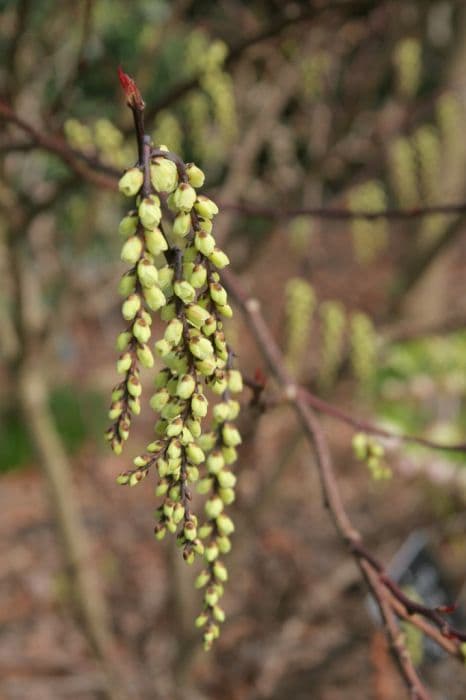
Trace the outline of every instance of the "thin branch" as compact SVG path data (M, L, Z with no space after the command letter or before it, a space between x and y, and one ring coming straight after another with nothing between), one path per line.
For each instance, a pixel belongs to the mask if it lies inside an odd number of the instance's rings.
M245 52L254 46L277 36L290 27L305 22L312 21L326 12L342 10L348 12L369 10L373 4L368 0L357 0L349 2L332 2L323 7L317 8L309 8L297 15L288 17L280 16L272 21L269 25L257 33L244 39L235 46L229 48L228 54L225 60L225 67L229 68L242 57ZM153 120L157 114L179 100L192 90L198 88L203 74L198 74L176 85L166 94L151 106L147 111L147 120Z
M393 595L409 615L415 612L427 618L437 626L446 638L455 638L457 642L455 649L459 649L459 640L466 637L463 633L453 629L446 623L440 612L425 608L407 598L397 586L387 575L382 566L364 547L360 533L353 526L344 507L339 490L326 438L318 419L295 385L287 371L280 350L261 313L259 301L248 296L233 273L224 271L224 280L232 296L244 314L246 321L271 372L287 397L297 414L307 437L314 450L325 504L329 511L337 531L358 564L378 604L401 671L413 698L424 699L429 698L410 660L399 632L395 632L396 625L393 619L393 613L397 611L390 601ZM461 656L458 650L457 657ZM412 621L416 625L414 617Z
M301 216L305 216L327 220L343 220L348 221L361 219L370 220L386 219L404 221L419 218L442 215L457 215L466 213L466 202L433 205L403 209L382 209L378 211L359 209L350 210L345 208L312 207L294 208L260 206L248 203L232 203L224 202L219 204L222 209L234 211L247 215L276 220L286 219Z
M393 432L375 425L371 422L360 419L347 413L338 407L328 403L316 396L307 389L299 387L297 390L301 399L318 411L347 424L358 430L371 434L405 443L413 443L434 450L456 452L466 452L466 443L452 444L439 443L420 436Z
M0 99L0 118L15 125L30 136L37 146L60 157L76 174L97 186L107 189L115 190L117 185L117 172L93 159L85 156L85 155L70 148L64 140L58 137L45 134L17 115L13 109L4 101Z

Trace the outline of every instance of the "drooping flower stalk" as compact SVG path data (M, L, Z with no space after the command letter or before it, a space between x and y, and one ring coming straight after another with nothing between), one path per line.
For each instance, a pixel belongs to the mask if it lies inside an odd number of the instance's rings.
M219 633L218 623L223 622L225 615L218 603L228 576L226 568L220 557L231 549L230 537L235 527L224 509L234 501L236 478L230 468L236 460L241 437L234 423L240 407L231 395L242 390L241 374L233 366L233 354L225 339L223 319L233 316L227 293L221 282L221 271L229 262L227 255L217 247L213 233L213 220L218 211L216 203L195 191L204 184L204 174L195 164L186 164L163 146L155 148L143 134L142 115L144 103L133 81L125 75L122 83L135 118L138 135L138 163L124 174L119 183L120 192L136 201L134 206L121 221L119 231L125 237L121 257L130 267L120 281L120 291L124 297L122 313L127 325L116 341L120 354L116 368L123 377L114 389L109 416L113 422L106 435L114 452L120 454L128 437L132 415L139 415L141 387L139 367L151 368L155 359L149 346L153 314L157 312L166 325L162 336L156 339L153 350L162 363L154 378L155 391L149 403L156 414L155 437L134 460L134 466L118 476L118 483L133 486L155 470L158 480L155 494L162 499L156 511L155 537L162 540L167 531L176 535L185 560L191 564L197 555L204 555L206 567L197 578L196 587L205 588L203 611L195 623L204 628L204 645L207 650ZM192 485L197 484L199 493L207 496L204 508L206 522L201 525L193 509ZM207 431L204 426L210 418L211 424Z

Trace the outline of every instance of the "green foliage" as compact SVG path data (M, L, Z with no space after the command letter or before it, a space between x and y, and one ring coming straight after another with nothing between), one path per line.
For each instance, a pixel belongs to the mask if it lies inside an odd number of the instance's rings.
M67 450L71 453L75 453L88 440L98 440L105 420L104 404L101 395L90 391L77 392L75 388L70 386L57 387L51 392L50 401L50 408L60 436ZM5 472L30 465L35 458L26 427L20 414L15 408L5 408L2 413L0 421L0 472Z

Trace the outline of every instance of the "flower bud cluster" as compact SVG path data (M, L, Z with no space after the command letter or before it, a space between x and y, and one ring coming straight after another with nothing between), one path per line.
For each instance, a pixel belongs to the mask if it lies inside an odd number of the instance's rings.
M329 300L321 304L319 309L322 323L322 338L321 363L319 381L323 389L328 389L334 384L339 365L343 356L345 334L346 316L344 308L340 302Z
M351 361L353 372L361 387L365 391L369 391L372 387L376 371L377 339L375 329L371 319L367 314L360 312L352 313L350 325Z
M301 278L292 278L287 283L285 291L287 326L287 342L285 356L288 368L293 374L298 375L307 352L313 316L316 306L316 296L313 288L307 281Z
M119 452L129 430L130 414L138 412L140 387L138 366L152 367L155 356L162 364L154 379L154 392L149 402L156 415L155 438L134 461L134 466L117 477L120 484L137 485L153 468L158 476L156 494L162 500L155 512L155 537L162 540L167 532L175 535L186 562L191 565L197 555L205 557L205 568L195 584L200 588L205 587L203 611L196 621L197 626L204 627L204 646L209 649L226 615L218 604L228 573L220 557L230 550L234 524L224 509L234 501L236 477L231 470L241 438L234 422L241 406L231 397L242 390L241 373L232 367L233 355L226 342L223 325L224 319L233 316L227 293L221 282L220 272L229 262L227 255L217 247L212 231L218 209L214 202L196 191L204 183L204 173L195 165L185 163L162 147L152 150L145 177L139 167L127 171L120 181L120 190L128 196L137 197L137 211L130 211L120 224L120 231L125 238L121 258L131 266L122 279L121 290L125 297L122 312L128 326L120 336L118 369L125 376L115 389L110 415L114 422L107 435L115 452ZM152 313L159 310L166 327L151 349L149 345ZM205 498L205 522L201 523L192 508L194 484ZM133 386L136 382L139 386L135 412ZM172 223L170 232L165 218L171 212ZM212 425L204 429L208 414Z
M166 301L159 279L159 272L155 263L155 257L169 247L162 231L158 228L162 214L158 195L138 196L142 188L144 177L140 167L134 167L127 171L119 181L119 190L128 197L137 197L137 209L129 211L119 224L119 233L124 239L121 254L121 260L131 266L120 280L119 291L124 299L121 309L123 318L127 323L126 329L119 334L116 345L120 354L117 364L117 371L123 378L113 389L109 417L113 422L106 434L114 453L121 454L124 442L128 439L132 415L139 415L141 409L140 398L142 391L140 376L140 367L151 368L154 364L154 357L150 345L152 317L149 311L155 311L164 306Z
M370 220L359 218L354 219L351 224L354 251L356 259L360 264L367 264L373 261L380 252L388 245L388 227L386 219L382 217L374 220ZM353 211L362 210L376 213L385 209L387 205L386 195L383 185L375 180L370 180L353 188L349 195L349 208Z
M353 436L352 445L355 456L358 460L365 462L374 480L385 480L391 478L392 472L390 468L383 460L385 452L384 447L378 441L364 433L358 433Z

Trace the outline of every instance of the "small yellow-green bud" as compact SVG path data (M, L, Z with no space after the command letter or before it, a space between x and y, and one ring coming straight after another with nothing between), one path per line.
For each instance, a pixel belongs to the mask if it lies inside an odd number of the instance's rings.
M234 489L230 488L220 488L218 492L219 495L225 505L231 505L235 500L235 493Z
M219 552L219 551L218 547L216 543L210 543L206 546L204 555L206 560L209 562L213 562L214 561L218 558Z
M204 587L205 586L206 586L210 579L210 575L208 571L205 569L200 572L195 581L195 588L199 589Z
M198 224L199 229L205 233L210 234L212 233L213 225L212 220L198 216L197 222Z
M205 478L201 480L200 480L197 485L197 492L202 495L204 495L210 492L212 488L213 484L213 479L211 478Z
M110 444L111 448L115 455L119 455L122 453L123 447L121 443L117 437L115 437L111 442Z
M215 240L212 235L201 230L196 232L195 238L194 240L196 248L200 252L205 256L211 255L214 250L215 246Z
M131 294L125 301L122 306L122 315L125 320L129 321L134 319L141 306L141 297L137 294Z
M226 568L224 564L220 561L216 561L213 566L213 571L215 578L219 581L223 583L228 580L228 573Z
M129 237L125 242L122 248L120 257L122 261L128 264L135 264L138 260L142 252L143 248L143 242L139 237L134 235Z
M207 272L205 267L202 263L194 264L192 271L190 275L189 280L192 286L197 289L203 287L206 281L207 277Z
M221 471L224 466L224 460L222 452L218 449L214 449L209 455L207 459L207 465L209 473L213 474L217 474Z
M145 241L147 249L151 254L155 256L159 255L168 249L168 245L166 240L161 230L157 228L151 230L146 230L144 234Z
M124 421L119 423L118 430L120 438L124 441L128 440L129 435L129 431L130 425L128 421Z
M199 470L197 467L193 466L189 465L191 466L188 466L186 471L187 475L187 478L189 482L194 483L198 481L199 477Z
M230 536L234 531L234 525L232 520L225 514L221 513L216 520L217 527L220 534L224 536Z
M207 338L198 336L192 338L189 342L189 348L193 356L201 360L203 360L213 355L213 346Z
M125 374L130 369L132 362L132 357L130 353L126 352L121 356L117 362L117 370L118 374Z
M156 489L155 490L155 495L158 497L166 495L167 492L169 487L169 483L167 480L161 479L161 480L157 485Z
M188 177L189 183L192 187L197 188L202 187L205 180L205 176L202 170L197 166L193 163L186 164L186 173Z
M198 629L206 625L209 619L209 617L206 613L202 613L196 618L195 623L195 625Z
M159 192L170 193L175 189L178 183L178 175L176 165L175 163L167 158L161 157L157 157L151 162L150 171L151 182L155 190Z
M163 513L166 518L171 518L172 517L175 505L170 499L166 499L163 505Z
M195 524L191 521L187 521L184 526L183 533L185 538L189 541L193 541L196 539L197 533L197 529Z
M183 422L181 417L177 417L168 424L166 429L166 433L168 437L177 437L181 432L183 428Z
M117 484L121 485L125 485L128 484L129 480L129 475L125 474L120 474L117 478L116 480Z
M227 266L228 266L230 261L227 255L222 250L217 247L215 247L212 253L209 257L210 262L215 265L218 269L222 269Z
M174 284L174 291L177 296L186 304L194 301L196 294L195 290L190 283L185 280L177 280Z
M199 195L194 205L196 211L198 215L206 219L211 219L217 214L219 210L217 205L211 200L207 197L203 195Z
M151 287L155 285L158 281L158 275L157 268L150 261L146 259L142 259L138 264L137 270L138 276L140 282L143 287Z
M228 304L224 304L226 305L217 305L217 310L220 314L226 318L232 318L233 314L233 310L231 306Z
M118 184L119 190L122 194L128 197L132 197L137 194L142 186L144 178L143 174L139 168L134 167L126 171L120 179Z
M185 509L181 503L176 503L173 510L173 516L172 516L175 523L180 523L184 517L185 513Z
M217 322L214 316L210 315L203 326L202 329L203 334L207 336L211 336L216 331L217 327Z
M209 356L202 360L199 360L195 362L196 369L204 376L208 376L212 375L215 371L217 366L215 358L213 356Z
M215 394L220 395L226 390L228 386L228 382L225 373L221 370L216 370L215 374L210 383L210 388Z
M228 402L229 412L229 417L228 415L229 420L234 420L238 417L240 410L240 405L238 401L230 399Z
M164 334L164 338L170 346L177 346L180 342L182 337L183 329L183 324L181 320L176 318L169 322L167 326Z
M133 398L129 398L128 401L128 405L130 410L133 414L134 415L140 415L141 409L141 405L139 400L140 399L135 397Z
M220 514L223 510L224 506L223 501L218 497L213 497L208 500L205 504L205 513L209 519L216 519ZM228 534L227 532L222 534Z
M138 471L133 473L130 477L129 482L130 487L132 487L136 486L139 482L143 480L147 474L147 472L143 472L139 470Z
M231 542L229 538L225 536L222 536L217 538L217 543L220 553L225 554L229 553L231 550Z
M238 457L236 448L231 446L223 446L222 451L225 461L226 464L229 465L233 464L237 459L237 457Z
M233 488L235 485L237 480L235 475L231 471L223 470L217 474L217 479L220 487L225 488Z
M158 287L154 285L153 287L147 287L143 289L143 293L145 301L151 310L156 311L165 305L166 299L164 294Z
M189 462L195 465L198 465L204 462L205 456L203 451L196 443L192 442L186 448L186 454Z
M118 335L116 343L116 347L119 352L121 352L126 349L131 339L131 333L127 331L124 331Z
M193 436L193 438L197 438L201 435L202 429L201 424L198 418L193 418L189 417L186 422L186 425L190 431Z
M226 290L224 288L220 283L214 282L209 285L209 289L210 295L213 301L220 306L224 306L227 302L228 299Z
M228 402L221 402L214 406L213 413L214 417L217 422L222 423L230 418L230 408Z
M179 441L175 439L176 440L171 440L167 451L168 458L175 459L181 456L181 445Z
M202 449L207 452L213 449L217 440L217 436L215 432L211 432L202 434L199 439L198 442Z
M176 315L176 307L174 303L172 303L165 305L162 309L160 315L162 320L166 322L172 320Z
M212 607L217 603L219 598L218 593L215 587L211 586L209 586L206 590L204 595L204 599L207 605L211 606Z
M123 410L123 403L120 401L113 403L108 413L108 416L109 420L113 421L117 419L122 414Z
M243 389L243 383L241 374L238 370L232 369L228 371L228 386L229 390L233 393L240 393Z
M216 605L213 608L213 614L214 618L217 622L222 623L226 620L226 616L224 611L220 606Z
M124 396L124 391L122 388L118 387L119 388L115 388L112 392L111 397L112 402L116 402Z
M136 286L136 277L133 273L127 272L121 277L118 287L118 291L120 295L126 297L134 291Z
M160 477L162 478L166 477L169 473L169 466L167 461L161 457L157 460L157 469Z
M132 332L135 338L142 344L147 343L151 335L151 331L150 327L143 318L137 318L134 323L132 327Z
M139 397L142 392L142 386L138 377L132 375L127 382L127 389L131 396L135 397Z
M198 533L200 538L205 539L211 535L213 531L213 525L210 523L204 523L199 529Z
M235 447L241 443L241 437L239 432L235 426L231 423L228 422L223 425L222 430L222 438L225 445Z
M156 453L161 451L164 447L164 442L161 440L157 440L159 441L154 441L150 443L147 447L147 451L151 453Z
M186 316L190 323L197 328L201 328L206 322L210 317L210 313L205 309L198 304L192 304L186 305Z
M119 234L124 237L131 236L137 232L138 218L136 215L127 215L121 220L118 229Z
M160 541L164 539L166 533L166 529L165 527L160 525L161 526L157 526L154 530L154 532L156 539Z
M195 379L189 374L185 374L180 377L178 383L176 393L181 399L187 399L191 397L195 389L196 385Z
M161 218L161 213L160 202L157 196L152 195L143 199L139 206L138 212L140 220L145 229L153 229L159 225Z
M191 216L189 213L181 212L175 216L173 224L173 234L179 236L184 237L190 232L191 228Z
M140 362L143 367L149 368L153 367L154 363L154 358L152 353L150 349L147 344L142 344L137 347L137 356Z
M196 193L193 187L187 183L181 183L174 192L172 196L172 200L174 207L180 211L188 212L191 211L196 200Z

